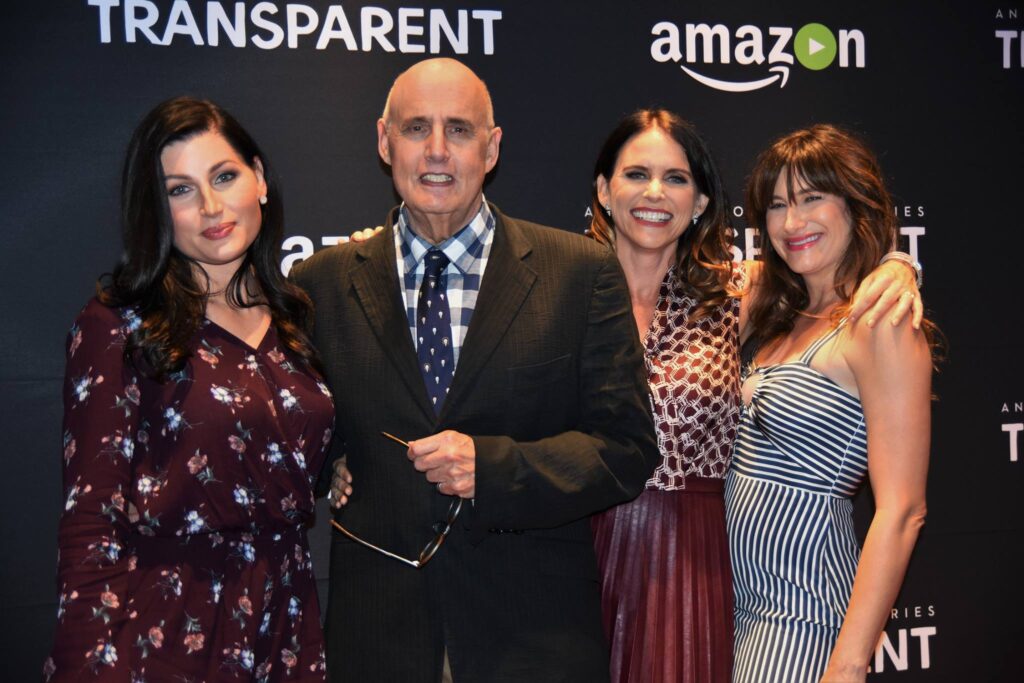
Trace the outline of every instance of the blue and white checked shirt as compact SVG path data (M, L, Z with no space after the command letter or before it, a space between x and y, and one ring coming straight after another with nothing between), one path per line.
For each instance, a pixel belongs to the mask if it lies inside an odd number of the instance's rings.
M419 291L425 273L424 256L428 250L435 246L445 253L450 262L445 271L447 278L447 295L452 326L453 357L457 368L462 343L467 333L493 241L495 218L484 200L479 211L469 224L440 245L433 245L412 231L404 203L399 212L399 217L393 229L398 275L403 284L402 293L414 347L417 343L416 322L416 308Z

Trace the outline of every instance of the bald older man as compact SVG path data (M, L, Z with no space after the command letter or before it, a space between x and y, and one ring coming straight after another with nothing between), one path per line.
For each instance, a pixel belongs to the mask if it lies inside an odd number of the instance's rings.
M315 336L338 407L334 456L345 459L354 481L347 505L335 514L327 617L328 665L332 681L457 681L607 681L606 645L601 626L598 577L587 516L638 495L658 460L642 358L623 276L613 253L580 236L507 217L483 198L484 177L497 163L501 138L485 85L470 69L452 59L420 61L396 79L377 127L379 155L391 168L394 185L403 202L386 219L387 229L366 242L325 250L292 271L316 303Z

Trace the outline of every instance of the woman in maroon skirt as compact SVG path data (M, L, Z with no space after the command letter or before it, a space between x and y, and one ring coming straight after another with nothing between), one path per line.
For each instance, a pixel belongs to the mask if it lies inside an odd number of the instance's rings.
M593 528L602 581L603 615L611 649L611 679L615 682L724 683L731 679L733 647L733 592L724 513L723 484L740 418L740 342L745 323L744 291L755 286L759 263L733 263L727 202L720 177L706 145L693 126L668 110L640 110L624 118L605 141L595 166L590 236L615 248L629 285L637 328L644 346L662 461L639 498L594 516ZM893 314L902 318L910 303L898 295L913 285L913 270L896 263L882 266L886 274L858 292L857 314L878 300L872 318L896 302Z
M53 651L44 668L48 681L154 682L159 681L322 681L326 678L319 609L305 530L313 515L313 484L332 434L333 406L304 327L311 308L305 294L282 279L277 262L284 218L266 157L232 117L211 102L180 98L161 104L142 121L130 143L122 184L124 252L121 261L77 318L68 338L63 441L65 503L59 529L58 621Z
M629 284L637 327L645 348L655 421L663 459L637 500L611 509L593 518L595 541L602 578L602 599L606 630L611 640L611 680L716 683L730 679L732 652L732 586L721 491L739 418L739 292L747 285L744 265L732 265L730 234L721 179L702 139L690 124L666 110L642 110L623 119L604 144L595 167L593 237L614 246Z

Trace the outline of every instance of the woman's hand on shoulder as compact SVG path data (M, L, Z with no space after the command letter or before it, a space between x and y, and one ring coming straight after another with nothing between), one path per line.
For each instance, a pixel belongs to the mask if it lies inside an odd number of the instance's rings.
M369 227L357 230L350 235L349 240L354 243L360 243L368 240L378 233L383 230L383 226L377 226L375 227Z
M902 261L890 260L880 265L861 282L851 300L849 315L851 320L865 320L868 327L872 327L887 317L894 327L911 312L912 327L919 330L923 317L923 303L916 282L916 273Z

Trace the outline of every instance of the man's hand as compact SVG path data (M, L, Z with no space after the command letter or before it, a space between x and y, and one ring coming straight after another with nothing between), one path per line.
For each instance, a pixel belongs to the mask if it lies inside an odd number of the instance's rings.
M445 495L452 495L467 499L475 498L475 446L472 438L464 434L449 429L438 434L409 442L408 456L417 470L425 473L427 480L436 484L439 492Z
M906 264L899 261L888 261L878 267L862 281L853 297L849 314L851 321L862 317L867 327L872 327L884 317L888 316L892 325L897 325L911 310L913 327L919 330L923 316L923 304L916 283L916 277L913 269Z
M333 472L330 490L327 497L331 505L334 509L338 509L347 504L348 498L352 493L352 476L347 466L347 459L343 457L336 460L333 464Z

